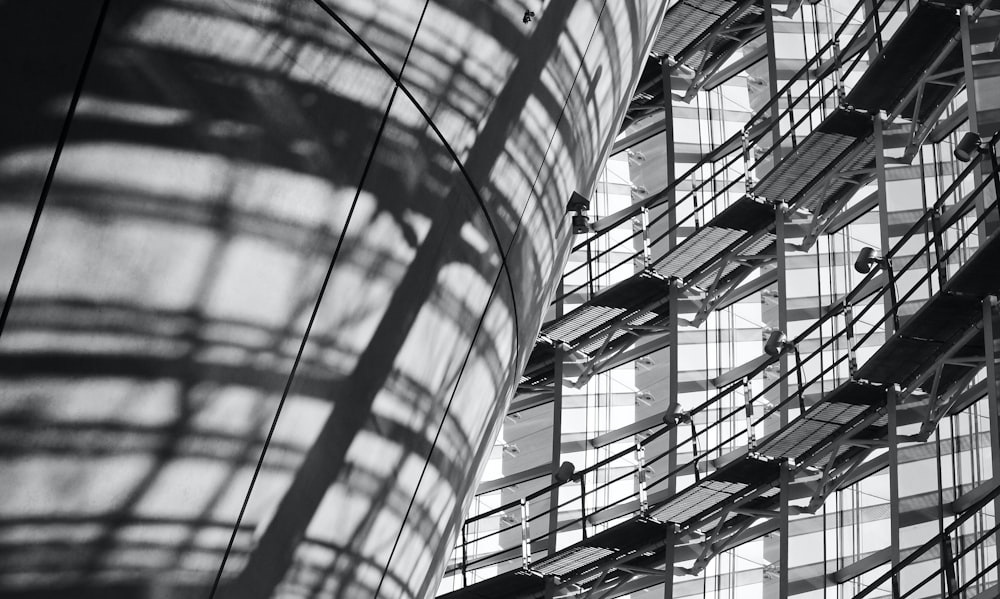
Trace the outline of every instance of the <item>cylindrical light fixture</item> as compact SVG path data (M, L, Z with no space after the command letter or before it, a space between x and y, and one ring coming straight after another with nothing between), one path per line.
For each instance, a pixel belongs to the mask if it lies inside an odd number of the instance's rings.
M766 354L775 357L779 356L784 350L786 346L786 336L781 330L775 329L771 333L765 345L764 350Z
M971 131L964 134L964 135L954 149L954 155L957 160L964 162L969 162L975 152L979 150L982 139L977 133Z
M861 248L861 250L854 264L854 269L861 274L868 274L871 270L871 266L879 260L875 256L875 248L867 247Z
M575 468L574 464L568 461L563 461L555 474L556 481L560 484L564 484L570 481L573 477L575 473Z

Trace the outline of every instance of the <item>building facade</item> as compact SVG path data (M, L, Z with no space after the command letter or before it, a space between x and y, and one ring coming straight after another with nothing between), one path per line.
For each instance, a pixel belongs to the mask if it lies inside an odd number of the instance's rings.
M425 597L433 595L568 251L572 229L566 206L573 193L592 194L665 3L559 2L532 16L520 2L97 1L5 3L1 8L4 86L0 159L0 270L5 300L0 328L0 417L4 438L0 464L0 595L12 597Z
M633 208L597 213L590 239L579 239L574 254L585 267L566 271L563 312L551 311L538 344L566 345L561 372L549 388L562 420L523 383L504 431L531 420L534 454L496 454L507 467L480 485L480 505L470 513L469 547L456 549L444 597L592 597L994 597L997 578L995 502L996 410L993 285L983 294L962 286L966 277L997 278L990 261L996 209L993 114L998 14L989 2L671 2L613 156L628 161ZM641 279L657 275L681 288L669 310L653 300L621 301L623 288L639 299ZM582 390L588 407L610 417L583 439L573 430L552 428L575 410ZM575 463L577 477L558 487L559 518L549 517L551 474L564 459ZM467 549L494 530L509 540L488 552ZM970 130L983 139L967 163L960 147ZM578 316L593 323L585 332L568 327ZM580 386L579 363L597 370ZM943 307L953 301L969 302L967 311ZM770 219L752 224L762 206ZM538 579L517 587L517 574ZM491 594L502 582L515 592Z

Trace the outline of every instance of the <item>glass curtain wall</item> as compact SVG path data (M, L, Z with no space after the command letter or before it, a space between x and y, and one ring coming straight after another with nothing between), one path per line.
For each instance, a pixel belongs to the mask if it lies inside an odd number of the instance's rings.
M782 239L767 238L751 273L725 298L704 309L709 280L679 302L677 339L609 373L594 377L585 388L587 410L572 415L584 399L564 399L560 436L563 449L579 469L626 451L661 426L660 417L672 413L676 431L645 444L642 464L630 454L585 474L583 499L578 481L561 487L558 548L579 540L584 526L594 531L637 513L643 485L651 503L694 484L816 404L863 367L977 250L991 223L980 216L993 202L989 165L972 168L955 159L955 145L975 123L992 123L991 80L982 65L995 50L996 15L983 4L834 0L816 3L764 3L766 28L736 51L707 83L678 68L671 71L672 117L664 132L619 147L608 168L637 207L673 188L677 206L663 200L575 254L564 281L564 311L643 266L643 239L652 240L651 263L670 255L669 231L681 242L748 194L762 201L785 200L760 194L770 172L807 151L813 132L824 131L841 107L866 120L870 126L851 161L826 174L809 195L822 198L788 206ZM972 361L950 390L911 385L897 407L896 446L875 441L857 450L852 467L820 491L822 467L798 472L784 501L791 508L787 522L763 514L736 540L707 551L710 539L691 534L682 542L695 550L674 563L673 597L818 597L893 596L940 597L964 585L964 597L989 596L996 583L993 503L975 502L991 489L995 444L983 361ZM869 68L886 64L888 54L928 11L941 11L940 28L954 27L924 64L923 87L941 87L895 101L900 109L850 110ZM765 342L780 330L796 347L734 388L732 373L763 358ZM522 566L519 529L498 546L508 557L492 573ZM620 241L619 235L640 232L620 248L636 252L630 263L594 255ZM661 111L633 121L619 138L633 140L665 118ZM547 451L552 433L552 412L532 420L530 432ZM663 597L662 582L650 581L610 596ZM888 578L895 530L901 557L915 556L894 582ZM872 276L854 267L864 247L883 259ZM509 503L550 483L546 479L531 488L506 488L493 504ZM970 105L962 70L976 83L980 118L969 121ZM948 400L933 416L927 408L935 391ZM504 426L505 435L528 424L513 415ZM672 155L678 182L670 187L668 163ZM621 486L594 490L616 477ZM874 424L888 427L885 414ZM612 488L631 496L625 502Z

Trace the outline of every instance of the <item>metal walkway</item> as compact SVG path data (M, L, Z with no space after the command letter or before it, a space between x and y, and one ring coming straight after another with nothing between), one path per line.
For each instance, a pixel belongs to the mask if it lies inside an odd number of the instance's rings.
M621 364L620 355L632 360L670 344L669 338L648 346L645 352L624 353L642 337L664 335L671 278L679 281L680 294L701 296L692 323L697 325L753 271L775 259L775 203L785 202L790 209L811 215L803 233L802 250L809 247L845 207L856 191L874 178L875 165L874 128L871 114L880 110L898 110L904 115L938 116L930 106L945 106L963 82L953 71L958 23L954 9L922 2L910 13L847 97L845 106L834 110L751 189L751 194L739 199L643 271L599 293L578 308L544 326L520 382L520 391L545 391L554 384L556 358L569 358L568 376L578 386L594 375ZM684 1L669 8L664 21L703 12L713 19L684 19L685 28L664 27L653 53L687 58L726 28L759 13L755 3L716 0L708 5ZM944 79L932 75L946 69Z
M956 43L959 27L957 11L964 3L952 2L948 6L919 2L886 44L881 53L875 58L846 98L846 105L872 113L882 110L891 116L899 115L907 119L922 122L936 119L940 112L963 84L962 58L960 45Z
M775 235L770 232L774 225L775 213L771 205L743 196L677 245L674 249L635 275L601 291L582 305L543 326L520 383L521 391L536 391L552 385L555 380L555 360L565 359L574 364L571 374L576 377L576 384L581 384L594 374L607 370L618 363L614 359L645 336L666 334L671 291L684 298L690 290L716 297L716 290L730 287L758 267L774 246Z
M753 188L753 193L774 202L785 201L791 209L809 213L812 217L802 246L807 247L825 230L825 226L842 210L858 188L867 183L874 177L875 153L872 137L874 130L871 115L839 107L829 115L774 168L765 175Z
M762 517L777 516L781 464L790 464L792 474L807 468L820 469L823 474L810 505L817 507L836 486L833 473L847 464L857 465L868 450L883 443L888 432L885 413L887 400L901 401L914 391L920 395L932 428L939 401L946 398L945 391L975 372L982 365L950 360L966 353L980 351L983 302L1000 291L1000 277L996 277L1000 256L1000 232L996 232L980 247L939 292L905 322L899 331L850 379L781 429L686 489L650 506L647 512L564 549L540 561L443 596L449 599L537 598L544 596L546 576L554 576L557 586L575 585L580 590L632 579L639 570L645 575L663 574L649 567L660 560L669 532L696 530L708 535L703 546L711 547L713 538L724 540ZM942 374L949 365L959 369L949 375ZM697 559L704 563L712 556L704 554Z
M693 535L705 537L691 570L702 569L715 554L755 538L749 528L762 519L779 517L779 489L806 469L819 475L804 510L815 510L858 469L874 448L885 447L889 437L887 409L905 410L905 422L921 422L922 441L964 396L955 392L982 367L985 350L981 326L985 301L1000 292L1000 233L994 232L954 275L849 379L775 432L716 463L717 468L691 485L669 496L657 492L647 506L644 498L615 513L629 519L533 563L529 535L525 532L527 550L521 551L522 567L442 596L450 599L541 598L554 588L602 597L639 576L659 577L648 584L662 582L667 544L690 548ZM911 121L911 142L922 143L925 123L933 123L963 83L955 69L955 36L959 22L949 2L919 2L837 110L833 112L745 195L633 277L597 293L585 304L544 326L521 382L524 390L541 390L556 383L556 361L577 364L582 372L579 380L609 367L642 336L664 335L671 300L691 291L721 297L752 270L774 258L776 202L813 217L805 239L815 239L844 207L858 187L874 178L873 113L882 110ZM656 40L665 54L704 63L710 28L728 26L755 2L710 2L714 17ZM697 10L695 3L684 1L667 11ZM497 564L518 556L512 548L490 563Z
M669 298L672 286L669 279L655 272L643 271L619 283L603 290L588 301L563 316L544 325L520 382L520 390L535 390L553 385L555 378L555 361L570 358L578 364L575 374L582 378L600 371L603 363L627 348L641 336L662 332L660 326L669 318Z
M681 0L666 11L658 36L654 42L650 54L654 59L649 60L630 104L623 128L651 113L660 112L663 102L663 69L657 61L666 61L666 71L691 80L685 97L690 97L741 48L764 33L765 19L763 4L760 0Z

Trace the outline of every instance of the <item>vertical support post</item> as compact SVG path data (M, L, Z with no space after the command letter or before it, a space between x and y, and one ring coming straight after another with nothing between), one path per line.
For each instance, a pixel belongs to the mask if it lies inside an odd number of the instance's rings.
M858 369L856 351L854 347L853 312L853 305L845 302L844 312L846 341L848 345L848 361L849 375L852 380L855 376Z
M898 331L900 327L898 313L900 308L897 291L896 277L891 258L884 258L884 264L888 281L888 298L890 303L892 314L891 322L892 322L893 331Z
M646 485L645 454L644 448L641 442L636 442L636 449L637 474L638 482L638 491L640 507L640 513L644 518L648 513L648 498Z
M780 493L781 497L779 539L779 599L785 599L789 598L789 530L790 508L788 500L792 478L792 464L788 462L783 462L780 469Z
M666 159L667 196L666 200L668 225L668 250L673 248L676 243L676 225L677 221L676 210L676 190L674 186L676 179L676 152L673 125L673 98L671 80L672 70L665 57L661 62L661 80L664 99L663 103Z
M941 539L941 568L943 573L948 595L951 596L955 594L958 588L958 584L954 562L953 550L950 536L946 535Z
M678 240L677 229L678 217L677 194L674 186L676 182L676 152L673 125L673 99L670 68L665 58L661 63L661 70L664 100L663 105L665 125L667 188L666 208L667 212L666 225L668 229L666 237L666 252L672 251L676 247ZM668 306L669 314L667 326L670 345L668 352L668 383L667 414L675 414L679 408L678 380L679 376L678 307L678 290L676 283L670 287L670 294ZM677 451L668 451L665 466L667 472L674 472L677 467ZM671 428L665 435L665 442L668 448L676 447L678 436L676 428ZM676 481L674 476L668 476L666 492L669 497L676 492Z
M836 91L835 95L837 106L843 106L845 101L846 93L842 75L841 46L840 48L839 36L834 38L832 48L834 55L834 83ZM832 23L832 17L830 17L828 22ZM830 4L826 3L829 11Z
M874 116L874 132L877 190L880 227L880 252L884 257L891 247L889 238L888 221L889 223L887 192L886 162L884 153L885 149L883 134L884 123L881 114ZM894 309L891 294L883 294L883 306L886 316ZM892 319L887 318L884 322L884 332L887 341L895 332ZM892 270L891 265L887 265L886 269L887 273ZM890 286L894 284L890 279Z
M960 33L967 102L968 122L970 131L978 133L980 125L977 92L977 86L972 55L970 29L972 21L974 8L971 4L966 4L959 10ZM985 194L980 194L975 200L977 216L981 216L985 210L986 203ZM981 241L985 238L987 229L985 218L976 229ZM982 169L978 168L973 170L973 182L977 186L982 183Z
M694 457L692 464L696 482L700 482L700 473L698 465L698 457L700 453L697 438L697 431L693 421L693 417L689 414L685 414L685 418L689 425L690 429L692 448L692 454Z
M796 344L791 347L793 347L795 358L795 364L797 384L797 392L800 415L804 413L806 410L804 403L804 392L805 390L803 382L801 358L800 352Z
M581 513L581 525L582 537L585 541L588 537L587 524L586 499L586 486L585 482L586 478L586 473L581 473L579 481L580 485Z
M651 265L652 260L651 255L651 249L648 230L649 226L649 209L643 205L641 213L643 242L643 250L644 268L648 269Z
M768 97L776 99L770 105L771 139L772 164L778 164L782 158L780 122L780 107L778 99L778 81L779 75L777 64L778 49L776 41L774 17L774 8L772 0L764 0L765 30L767 53L768 83ZM775 203L776 232L778 328L787 332L787 294L785 253L786 241L784 224L785 214L785 203ZM780 426L786 426L788 418L787 408L783 405L788 396L788 387L787 383L788 365L787 357L783 354L779 360L779 403L783 404L779 412ZM774 202L780 198L767 198Z
M947 573L946 567L953 564L953 556L951 552L951 544L950 537L945 534L944 520L945 516L944 501L944 480L941 464L942 455L941 450L941 432L939 427L934 430L935 444L935 457L937 481L937 510L938 532L942 539L942 551L941 555L942 565L942 572ZM943 598L954 590L951 586L946 588L947 579L943 575L940 579L940 593ZM947 545L947 556L944 552ZM949 571L954 572L954 568Z
M665 559L664 582L664 599L673 599L674 596L673 589L674 566L676 545L676 525L667 521L665 536Z
M771 130L771 147L773 164L778 164L782 158L780 122L780 108L778 99L779 77L777 58L781 53L776 43L773 0L764 0L766 43L767 47L768 87L769 97L775 99L770 108L770 120L774 125ZM767 198L774 203L775 214L778 328L788 334L787 300L788 296L786 251L787 241L785 222L787 207L782 198ZM781 468L779 565L779 596L783 599L788 596L788 554L789 488L791 473L786 463ZM787 352L782 352L779 358L779 382L778 386L779 426L785 427L789 421L787 403L789 389L787 378L789 373Z
M522 532L522 567L526 570L530 569L531 561L531 547L529 521L530 517L530 511L528 501L523 496L520 500L521 534Z
M866 15L873 15L873 18L866 20L866 30L873 40L880 34L879 28L876 25L876 20L873 14L877 11L877 0L865 0L864 4ZM869 61L871 62L877 57L880 52L880 48L876 45L869 45L868 51Z
M931 218L935 259L935 263L937 271L938 289L942 289L945 285L947 280L947 265L943 260L944 253L941 222L941 209L935 204Z
M592 243L588 242L586 247L587 255L587 273L589 298L593 298L596 292L594 282L595 277L594 273L593 264L594 264L592 248ZM562 290L560 290L560 298L562 295Z
M467 551L467 523L463 522L461 530L462 554L462 565L461 569L462 577L462 584L463 588L468 586L467 573L468 556Z
M552 474L550 478L551 487L549 495L547 550L549 556L554 555L557 547L558 510L559 502L559 490L561 486L556 479L556 472L561 462L561 421L563 402L563 385L565 350L564 345L560 344L554 348L554 363L555 378L553 391L551 437L551 454Z
M995 483L1000 482L1000 403L1000 394L998 390L994 328L996 319L994 315L994 308L997 304L997 297L990 295L984 299L982 308L983 312L982 319L985 351L984 356L986 363L986 380L990 435L992 466L993 470L992 477ZM1000 496L993 500L995 518L1000 519ZM1000 532L996 532L995 537L995 546L1000 552ZM1000 565L996 574L1000 575Z
M769 98L776 98L779 94L777 59L778 54L776 45L775 28L773 17L774 9L772 0L764 0L765 28L767 55ZM777 164L781 161L782 155L780 144L781 133L779 124L780 112L779 101L774 101L770 108L770 122L774 124L771 129L772 145L773 149L772 156L773 164Z
M778 328L787 334L788 330L787 295L786 229L785 224L787 204L778 201L775 205L776 233L777 278ZM787 426L789 420L788 409L786 402L789 396L789 388L787 379L789 373L787 352L781 352L779 359L779 395L778 399L780 404L779 417L779 427Z
M666 252L672 251L677 246L677 195L674 186L676 182L676 152L673 125L673 100L670 70L666 60L662 60L661 66L665 131L667 182L667 196L666 201L667 219ZM667 414L677 413L679 403L678 384L679 361L678 354L678 289L675 281L670 287L668 303L669 316L668 323L669 349ZM664 595L666 599L673 599L673 568L675 539L673 537L672 525L668 522L665 543L665 568ZM645 471L640 473L640 502L642 513L646 514L648 508L644 483ZM665 435L666 447L677 447L677 427L672 427ZM676 451L668 451L666 467L668 472L675 472L677 465ZM666 494L673 495L676 491L676 481L674 476L668 476Z
M790 88L786 93L786 99L788 114L789 126L791 130L791 135L790 135L792 147L792 152L796 149L798 144L797 139L797 135L795 129L795 121L793 107L793 97ZM808 114L809 110L807 105L806 113Z
M901 559L899 534L900 524L899 495L899 474L897 406L899 399L899 391L897 386L893 385L887 389L888 440L890 512L890 541L891 563L894 573L892 579L892 590L894 599L899 598L899 574L898 569Z
M988 149L990 157L990 163L992 170L991 178L993 179L995 199L995 203L998 211L998 217L1000 217L1000 161L998 158L996 145L994 142L995 137L991 137L988 142ZM989 231L986 221L984 219L983 226Z
M872 13L872 21L874 29L877 52L881 54L884 48L883 36L882 34L883 26L879 17L878 8L873 6Z
M978 132L979 128L979 116L976 83L972 54L970 30L974 7L970 4L966 4L959 11L960 38L963 60L963 66L966 90L969 131ZM976 185L982 182L977 170L974 174Z

